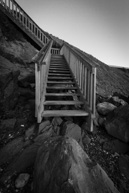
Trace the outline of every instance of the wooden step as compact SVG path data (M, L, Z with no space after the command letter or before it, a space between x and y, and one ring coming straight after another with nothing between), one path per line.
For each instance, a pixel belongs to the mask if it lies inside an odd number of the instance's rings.
M63 90L77 90L77 87L70 87L56 86L51 87L53 86L49 87L51 86L45 88L48 89L54 89L58 90L56 89Z
M51 76L47 78L50 80L73 80L73 78L71 77L61 77L63 76L59 77L54 76L56 77L51 77Z
M43 105L81 105L84 103L81 101L62 101L56 100L58 101L54 100L56 101L44 101Z
M49 64L58 66L62 65L66 66L69 65L65 62L57 62L59 63L55 62L52 62Z
M50 67L49 70L61 70L68 71L69 69L70 68L65 68L59 67L61 68L57 67L57 68Z
M63 97L68 96L74 96L72 97L76 96L80 96L80 94L78 93L46 93L45 97L46 96L65 96Z
M82 110L46 110L42 113L42 117L54 117L61 116L59 117L72 116L88 116L88 113Z
M49 73L48 76L55 76L53 77L57 76L61 76L70 77L72 75L70 74L65 74L53 73Z
M65 82L61 81L48 81L47 84L75 84L75 82L69 82L63 81Z
M70 74L70 71L59 71L53 70L49 70L49 74L50 73L54 74L52 73L56 74L54 73L61 74Z
M50 68L64 68L64 69L69 67L66 65L57 65L59 66L55 65L50 65Z

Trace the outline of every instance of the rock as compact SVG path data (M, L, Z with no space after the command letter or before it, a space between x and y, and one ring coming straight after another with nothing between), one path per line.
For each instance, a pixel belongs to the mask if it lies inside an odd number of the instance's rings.
M129 156L125 155L124 156L120 156L119 159L119 167L122 174L129 180Z
M110 151L112 152L110 153L114 153L113 149L112 148L112 144L109 140L109 142L107 141L103 143L103 150Z
M114 112L111 112L107 117L105 123L104 121L104 126L108 133L118 139L122 140L124 142L129 142L129 105L124 105L126 106L121 106L114 110Z
M83 139L83 144L84 146L87 145L91 142L91 139L86 135Z
M15 173L19 173L24 172L26 168L33 166L34 163L36 158L37 152L40 146L48 139L52 140L51 139L55 136L55 132L54 134L52 127L51 127L46 130L43 130L43 133L39 135L34 139L34 143L26 148L21 154L17 157L13 161L6 169L4 173L4 174L0 180L3 183L7 182Z
M25 88L20 88L19 86L19 92L20 96L23 96L27 99L34 99L35 98L35 94L31 89Z
M99 114L106 116L109 112L113 111L116 107L116 106L112 104L107 102L105 102L97 104L97 110Z
M35 77L34 74L28 74L30 75L20 78L19 79L18 84L20 87L27 88L28 87L29 88L34 88L35 84L34 85L35 81ZM32 86L33 87L31 87L31 86Z
M66 122L64 126L65 128L65 134L63 134L67 137L70 137L74 139L79 143L82 148L83 148L82 139L82 134L81 129L77 124L71 123Z
M115 152L119 153L120 154L124 154L128 152L129 150L129 145L118 140L113 140L112 143L113 143L112 148L114 151Z
M99 121L99 115L96 109L95 113L95 117L93 121L95 126L99 126L98 119Z
M90 128L87 123L88 122L84 122L81 127L82 129L82 130L90 132Z
M112 101L113 104L118 106L123 105L123 106L127 104L127 102L122 99L121 100L118 96L114 96L109 100L113 100Z
M65 117L63 118L67 121L69 121L73 122L73 118L71 117Z
M0 127L2 130L5 129L10 129L10 130L14 129L14 127L16 123L16 119L14 118L10 119L6 119L1 121Z
M124 101L129 104L129 97L127 97L119 93L115 92L114 94L113 92L113 97L118 97L118 98L123 100Z
M7 111L12 110L15 106L18 100L18 86L17 84L19 73L20 75L19 71L12 71L7 69L1 68L0 73L0 105L1 109L0 114L1 115Z
M9 165L6 169L1 179L0 180L2 183L6 183L13 175L17 173L24 172L26 168L32 166L34 164L36 156L38 149L39 148L41 144L40 143L38 144L39 143L35 143L31 145L24 150L19 156L15 158L11 164L9 164Z
M54 117L52 121L52 125L56 124L57 125L62 125L60 124L64 121L59 117Z
M24 141L23 137L19 137L15 139L14 139L6 145L0 150L0 165L2 165L4 163L9 162L7 163L11 162L11 161L22 149L24 145Z
M26 173L23 173L19 175L15 182L16 189L17 188L23 188L27 183L30 177L30 175Z
M103 144L108 141L107 140L106 138L102 138L99 136L98 135L96 139L101 145Z
M83 192L89 193L93 192L94 193L118 193L118 192L113 183L109 178L102 168L96 163L91 161L88 156L83 150L77 142L73 138L63 137L58 136L44 141L37 154L34 171L34 192L39 193L52 193L50 192L57 193L62 193L67 192L72 193L76 192L77 193L85 193Z
M52 124L54 132L58 135L60 134L60 127L58 127L62 124L63 120L59 117L54 117L52 121Z
M42 132L46 126L50 126L51 124L49 120L45 121L44 120L41 124L40 122L39 128L38 134L39 132L39 134L42 133Z
M104 123L106 119L107 118L99 116L98 122L99 126L103 127L104 125Z
M111 151L113 153L124 154L129 151L129 145L126 144L118 140L114 140L110 141L105 141L103 145L103 149L109 151Z
M35 124L33 125L25 131L25 140L27 140L31 137L32 137L33 134L34 136L34 132L36 125Z

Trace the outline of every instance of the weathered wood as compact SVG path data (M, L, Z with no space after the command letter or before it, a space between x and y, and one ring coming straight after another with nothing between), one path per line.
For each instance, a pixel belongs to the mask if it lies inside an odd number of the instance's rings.
M50 89L61 90L76 90L78 88L76 87L71 87L57 86L47 86L46 89Z
M62 101L56 100L58 101L46 101L42 104L47 105L80 105L84 103L81 101Z
M57 81L48 81L47 84L75 84L75 82L71 82L61 81L63 82Z
M44 142L38 151L36 160L35 164L34 175L34 192L39 193L52 193L50 192L57 193L65 193L63 192L78 193L119 193L115 187L113 183L109 178L105 172L100 166L100 165L90 160L88 156L74 139L66 137L55 137L44 141Z
M73 77L58 77L54 76L56 77L48 77L49 80L52 80L50 79L55 80L73 80Z
M58 110L45 110L42 114L43 117L53 117L57 116L55 117L61 116L59 117L72 116L88 116L88 113L86 111L80 110L60 110L62 111Z
M35 80L36 84L35 93L35 115L37 118L38 114L38 109L40 102L40 71L38 69L38 65L39 64L35 63Z
M46 93L46 96L79 96L81 94L77 93L73 93L75 94L71 93Z
M95 118L95 116L96 102L96 73L97 69L95 67L93 70L93 114Z

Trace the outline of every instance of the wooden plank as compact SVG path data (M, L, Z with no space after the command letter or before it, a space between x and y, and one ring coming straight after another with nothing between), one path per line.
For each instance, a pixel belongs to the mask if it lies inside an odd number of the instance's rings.
M80 94L78 93L46 93L45 97L46 96L80 96Z
M58 77L54 76L56 77L48 77L48 80L73 80L73 77Z
M38 109L40 102L40 72L38 70L38 65L39 64L35 63L35 80L36 84L35 95L35 117L39 116L38 115Z
M49 70L58 71L69 71L69 69L67 68L57 68L59 67L55 68L50 67Z
M58 101L54 100L56 101L44 101L43 105L80 105L84 103L81 101L62 101L56 100Z
M49 73L48 76L61 76L70 77L72 75L70 74L65 74L53 73Z
M55 73L63 75L62 74L70 75L70 72L68 71L69 72L65 71L59 71L53 70L49 70L49 73L52 74L57 74Z
M52 87L46 87L46 89L52 89L65 90L77 90L77 87L66 87L58 86L54 86Z
M42 117L54 117L58 116L63 117L68 116L66 117L73 116L88 116L88 113L82 110L46 110L42 113Z
M47 84L75 84L75 82L67 82L63 81L65 82L61 81L62 82L58 81L48 81Z

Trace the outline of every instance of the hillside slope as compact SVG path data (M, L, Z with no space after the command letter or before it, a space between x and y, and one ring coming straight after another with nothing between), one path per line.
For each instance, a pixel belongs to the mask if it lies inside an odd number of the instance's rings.
M123 70L119 68L115 68L111 67L97 59L91 55L86 53L79 49L75 47L73 47L77 50L82 54L89 58L90 60L94 62L98 65L97 70L97 93L103 96L107 96L111 95L115 92L117 92L126 96L129 96L129 71L125 69Z
M23 64L24 68L25 67L27 62L31 60L31 58L35 55L36 51L36 49L27 41L25 36L4 14L0 12L0 56L2 56L14 63ZM129 73L128 71L110 67L97 59L91 55L86 53L79 49L73 46L76 49L82 54L89 58L91 60L98 64L97 73L97 93L104 96L108 96L114 94L112 93L117 92L127 96L129 95ZM49 35L54 39L61 45L63 44L63 40L60 39L50 34Z

